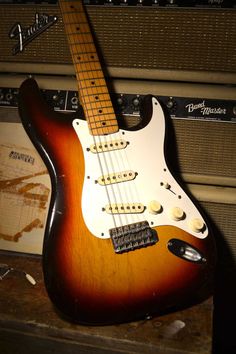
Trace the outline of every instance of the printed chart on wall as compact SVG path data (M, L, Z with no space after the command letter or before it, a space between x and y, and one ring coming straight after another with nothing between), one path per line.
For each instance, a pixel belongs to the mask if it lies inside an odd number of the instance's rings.
M2 123L0 125L0 249L4 250L36 254L41 254L45 224L50 198L51 185L49 176L46 167L25 132L21 124L17 123Z

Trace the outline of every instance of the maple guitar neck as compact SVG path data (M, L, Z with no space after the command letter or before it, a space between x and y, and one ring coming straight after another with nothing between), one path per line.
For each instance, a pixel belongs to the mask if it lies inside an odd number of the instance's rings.
M59 2L65 29L76 73L79 95L84 111L85 116L88 124L89 130L92 135L101 135L110 134L118 131L118 125L106 83L92 35L82 1L78 0L71 1L61 0Z

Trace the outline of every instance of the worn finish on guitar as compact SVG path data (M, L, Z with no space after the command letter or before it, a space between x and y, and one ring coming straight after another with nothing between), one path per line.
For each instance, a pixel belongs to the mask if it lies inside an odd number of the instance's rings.
M194 232L188 232L188 213L181 215L181 208L173 208L174 212L169 223L166 211L174 196L171 191L167 191L168 204L163 200L160 210L155 209L158 203L152 203L151 218L163 220L152 225L146 219L148 206L144 203L141 221L148 230L138 234L138 247L129 243L126 250L121 252L113 245L112 236L117 242L116 235L126 224L118 225L117 229L109 226L104 235L91 232L95 223L88 213L91 207L92 216L101 213L96 224L98 228L110 223L112 217L101 208L97 209L91 204L100 202L96 196L90 198L90 206L86 210L86 199L90 188L95 191L94 183L90 185L86 174L87 152L82 133L80 141L80 127L76 132L72 116L56 113L47 106L40 94L36 82L32 79L27 79L20 88L20 114L24 127L43 159L50 174L52 185L52 194L45 234L43 253L43 265L46 288L50 297L56 308L70 320L88 324L109 324L139 319L188 304L197 299L201 299L208 295L211 282L215 256L213 238L198 212ZM90 136L108 136L118 131L118 126L105 83L81 1L60 1L61 7L75 65L80 97L82 102ZM190 207L189 214L195 218L195 210L187 196L181 192L181 206L186 201L186 208ZM151 99L149 103L150 111L162 112L157 102ZM138 173L135 177L118 185L137 183L143 175ZM142 127L149 127L149 122L157 116L152 114L143 119ZM162 185L157 177L160 191L158 198L164 193ZM131 145L125 148L126 154L135 150ZM112 183L105 187L97 183L98 188L114 188ZM153 168L151 160L149 173L151 177ZM171 179L173 185L179 191L180 187ZM98 154L89 151L91 159ZM150 237L150 243L139 238ZM91 166L90 174L94 173ZM113 175L120 171L114 170Z
M21 86L21 114L25 128L44 160L49 170L52 182L52 196L45 235L43 255L43 263L46 287L53 302L59 310L72 320L82 323L99 324L113 323L131 320L162 312L172 307L184 305L201 294L201 290L209 290L214 262L214 248L211 235L203 240L193 236L177 227L167 225L155 227L158 235L158 241L155 245L126 253L115 254L111 239L99 239L90 233L84 221L81 205L85 163L81 145L71 124L71 117L51 111L39 95L34 81L28 80ZM205 256L207 262L198 264L184 260L172 254L168 249L168 243L173 238L177 238L191 244Z

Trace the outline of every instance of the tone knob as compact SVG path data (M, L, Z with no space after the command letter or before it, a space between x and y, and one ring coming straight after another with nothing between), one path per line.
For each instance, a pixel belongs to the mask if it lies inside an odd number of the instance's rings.
M195 218L191 220L190 219L189 225L190 229L194 232L198 233L204 230L205 226L204 221L199 218Z
M157 214L162 212L162 208L161 204L157 201L156 200L153 200L149 203L148 207L148 211L152 214Z
M185 217L185 212L179 207L173 207L172 209L171 207L169 214L170 214L170 218L175 221L179 221L184 219Z

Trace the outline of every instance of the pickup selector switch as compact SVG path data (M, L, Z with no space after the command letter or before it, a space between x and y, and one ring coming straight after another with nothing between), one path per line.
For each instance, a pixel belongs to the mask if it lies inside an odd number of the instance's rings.
M185 217L185 212L179 207L174 207L170 209L169 214L171 219L175 221L180 221L184 219Z

